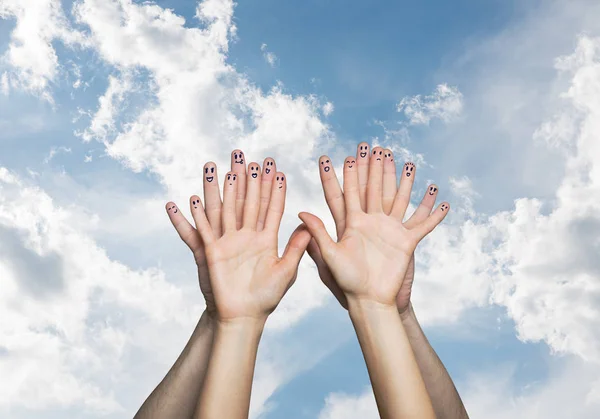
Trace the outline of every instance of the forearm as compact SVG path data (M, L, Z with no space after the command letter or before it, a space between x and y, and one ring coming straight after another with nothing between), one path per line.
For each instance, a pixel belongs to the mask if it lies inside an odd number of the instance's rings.
M217 322L212 352L202 393L198 402L195 417L205 419L218 419L222 418L235 419L247 418L249 413L250 396L258 347L265 321L256 319L246 318L240 320L225 322Z
M409 340L419 368L424 381L438 419L468 419L468 415L460 397L448 372L427 339L416 318L412 305L410 305L409 310L401 316L403 325Z
M145 401L135 416L135 419L148 419L153 418L170 419L192 418L206 373L213 339L214 320L204 311L189 341L173 366L161 382Z
M397 311L394 306L386 306L376 303L349 299L349 311L367 366L380 415L383 419L390 418L398 419L402 418L435 419L434 412L403 326Z

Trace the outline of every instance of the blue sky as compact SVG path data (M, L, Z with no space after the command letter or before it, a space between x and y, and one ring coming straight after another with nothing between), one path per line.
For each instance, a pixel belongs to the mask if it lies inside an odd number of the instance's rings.
M170 367L187 340L203 308L191 257L172 230L162 207L168 199L182 204L201 187L199 167L213 159L224 173L230 150L239 147L254 161L272 155L288 175L291 184L281 242L297 224L296 212L307 209L330 219L318 185L317 158L326 153L340 163L361 140L393 148L398 160L411 159L419 165L413 205L431 181L440 185L440 199L452 202L453 213L418 249L413 304L430 341L451 374L472 417L509 418L591 418L600 408L600 274L599 255L600 149L598 138L600 107L600 26L595 18L600 11L597 1L356 1L310 0L299 2L256 0L233 4L228 0L138 2L129 0L0 0L0 241L0 318L8 319L0 328L0 369L13 385L0 385L0 416L9 418L130 417ZM363 360L347 315L322 286L308 257L303 260L298 281L269 322L259 353L251 416L265 418L338 418L340 409L358 402L357 415L376 415ZM23 260L53 269L47 278L23 267ZM31 292L37 285L47 293Z

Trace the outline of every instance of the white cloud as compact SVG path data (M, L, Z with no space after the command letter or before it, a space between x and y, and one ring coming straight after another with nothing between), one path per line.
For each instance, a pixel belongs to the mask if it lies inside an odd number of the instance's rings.
M456 119L461 114L463 107L463 96L457 87L448 86L447 84L439 84L432 95L424 96L418 95L411 97L405 97L401 99L397 106L397 111L405 114L411 125L428 125L432 119L440 119L445 122L449 122Z
M332 393L327 396L324 407L319 414L319 419L375 419L379 418L376 402L371 388L369 387L361 395L357 396L349 395L341 393Z
M107 90L98 100L99 103L98 108L92 117L88 128L81 132L75 133L85 141L97 140L103 142L112 135L116 134L117 126L117 118L126 94L130 92L133 88L131 78L129 74L125 73L121 77L109 76ZM87 112L81 111L85 114Z
M322 107L322 111L325 116L329 116L334 111L334 107L333 103L329 102L326 102Z
M471 417L485 417L491 419L559 419L567 418L586 419L596 419L600 406L600 399L594 397L599 388L597 378L600 373L598 366L592 366L577 360L566 360L563 366L552 368L546 382L529 384L518 387L515 383L516 366L512 365L502 365L490 370L478 372L470 375L464 386L463 399Z
M70 153L72 152L71 148L63 146L53 146L48 154L44 159L44 163L48 164L58 153Z
M5 71L0 78L0 90L5 96L9 96L10 88L8 75Z
M31 410L78 406L90 411L110 413L124 410L112 386L105 381L107 369L115 378L123 374L129 361L123 356L141 342L158 334L190 327L198 307L188 303L187 310L183 292L167 282L163 272L155 268L136 271L108 258L104 250L82 232L93 219L78 216L82 209L57 207L44 191L28 184L4 168L0 168L0 286L2 290L0 297L0 333L3 351L0 361L3 377L0 387L0 410L18 406Z
M17 22L15 29L11 32L11 41L3 59L13 68L13 77L9 78L12 85L39 95L49 102L53 102L49 88L49 84L57 80L60 65L52 42L59 39L68 46L86 45L86 41L84 35L72 29L63 12L60 0L30 0L26 2L19 0L3 0L0 4L0 19L16 18Z
M490 226L502 235L502 242L494 252L502 269L494 286L493 301L506 306L514 319L521 338L525 340L545 340L555 351L574 353L587 360L600 362L600 295L600 186L600 143L597 139L600 117L600 39L584 38L580 40L576 53L558 61L571 64L560 69L572 75L571 85L565 94L581 122L568 141L574 152L567 154L564 178L556 193L556 202L548 215L542 214L544 204L536 199L518 199L514 211L495 214L490 220Z
M261 50L263 53L263 57L268 64L272 67L275 67L278 61L278 57L272 52L268 51L267 46L264 42L261 46Z

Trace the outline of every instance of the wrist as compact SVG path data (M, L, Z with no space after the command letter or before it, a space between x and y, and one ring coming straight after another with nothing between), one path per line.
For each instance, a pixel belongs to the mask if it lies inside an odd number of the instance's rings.
M254 331L258 331L262 332L268 316L252 317L254 316L242 316L244 317L224 318L215 318L214 322L216 327L221 330L228 331L245 330Z
M361 298L348 298L348 311L351 319L362 317L371 313L379 315L384 314L389 314L398 315L397 307L393 303L387 304L379 302L374 300Z

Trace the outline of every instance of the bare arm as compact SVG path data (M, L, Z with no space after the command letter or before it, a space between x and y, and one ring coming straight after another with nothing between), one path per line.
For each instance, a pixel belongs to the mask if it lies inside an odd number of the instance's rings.
M468 419L468 415L458 392L455 387L451 378L443 364L430 344L418 322L411 304L409 309L401 315L403 325L411 345L413 353L420 370L428 392L431 398L438 419Z
M208 369L205 388L198 401L198 408L195 418L248 418L251 390L258 347L265 321L249 318L240 318L232 321L220 322L216 325L213 350Z
M387 306L372 302L358 301L349 299L349 313L356 331L366 363L381 418L413 418L417 419L436 418L422 378L400 319L395 306Z
M171 419L191 418L193 414L203 383L213 340L214 328L214 320L204 311L189 341L173 366L161 382L145 401L135 416L135 419L147 419L152 418Z

